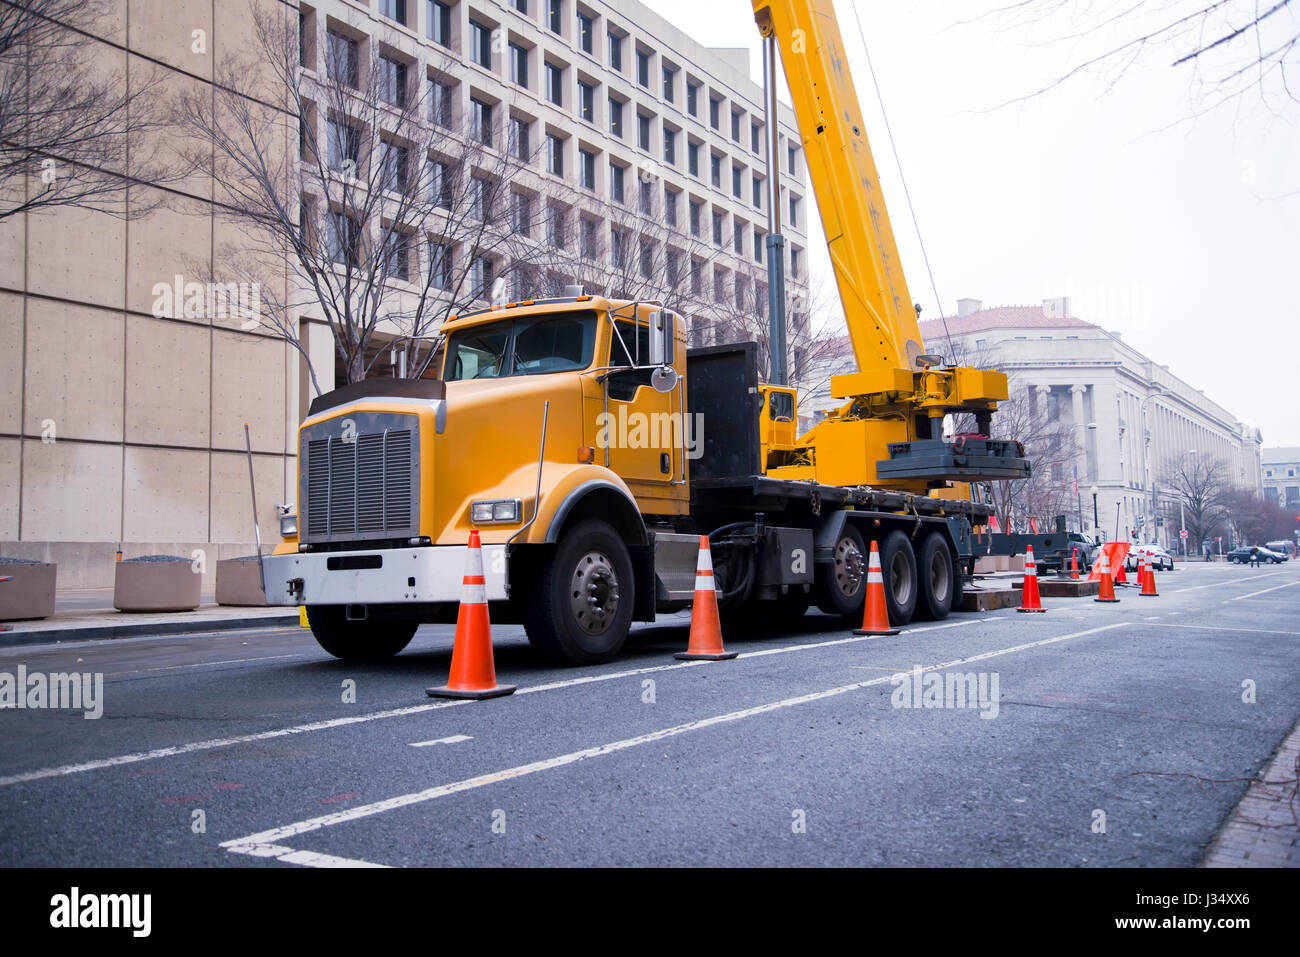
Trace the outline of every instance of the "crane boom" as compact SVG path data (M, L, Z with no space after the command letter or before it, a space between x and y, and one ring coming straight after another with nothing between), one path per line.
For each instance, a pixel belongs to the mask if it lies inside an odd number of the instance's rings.
M830 377L831 396L850 400L792 443L773 443L764 467L768 476L819 481L833 485L877 485L919 491L949 488L947 483L1027 478L1031 469L1018 443L990 439L990 421L999 401L1008 399L1007 376L996 371L946 366L940 357L924 355L918 321L903 270L834 9L832 0L752 0L756 24L769 43L778 45L852 345L857 372ZM960 436L956 444L944 440L942 420L952 413L973 413L976 432Z
M798 63L798 69L786 68L787 81L803 135L804 153L814 190L858 368L864 370L879 366L912 370L922 350L920 332L871 150L864 130L863 115L848 67L841 34L830 0L779 2L753 0L756 21L763 36L776 38L785 65Z

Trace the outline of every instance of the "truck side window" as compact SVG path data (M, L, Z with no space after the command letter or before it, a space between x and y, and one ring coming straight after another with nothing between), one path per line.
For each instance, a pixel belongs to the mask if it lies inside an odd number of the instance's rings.
M784 392L770 392L769 414L772 421L792 420L794 416L794 396Z
M650 356L649 327L644 324L634 324L629 321L617 320L614 325L619 335L613 338L609 363L611 366L622 365L648 365ZM646 368L632 371L616 372L608 379L610 398L622 401L631 401L641 386L649 386L654 369Z

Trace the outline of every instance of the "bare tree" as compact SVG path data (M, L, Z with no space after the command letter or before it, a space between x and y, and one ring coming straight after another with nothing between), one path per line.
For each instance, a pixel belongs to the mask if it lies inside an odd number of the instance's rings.
M219 79L214 96L190 96L182 104L182 123L202 137L194 161L211 171L227 215L242 227L243 241L223 250L223 268L249 279L289 262L288 296L263 293L263 320L303 355L318 393L322 370L314 368L299 329L302 313L320 311L333 334L336 354L349 383L364 380L382 360L385 344L403 349L407 377L424 377L438 352L437 328L444 319L490 299L495 281L536 250L541 204L527 177L539 151L523 127L508 118L508 104L474 103L469 116L458 118L447 81L455 68L450 60L426 76L388 49L384 27L372 35L363 57L359 40L327 31L322 56L315 57L316 36L301 37L294 9L252 9L255 42L249 58L232 64ZM284 103L281 112L266 107L267 101Z
M1296 513L1260 496L1252 490L1238 489L1227 492L1224 496L1225 509L1231 516L1232 523L1246 543L1263 544L1269 541L1283 540L1294 541L1297 524Z
M1158 4L1134 2L1117 4L1090 0L1021 0L991 9L978 19L1009 29L1042 29L1059 42L1068 42L1081 51L1070 68L1022 100L1036 96L1088 72L1104 73L1113 88L1136 63L1158 56L1172 67L1188 70L1194 86L1206 99L1207 109L1235 100L1255 90L1265 103L1278 98L1295 101L1298 92L1287 68L1295 71L1300 32L1293 0L1174 0Z
M124 71L99 69L97 58L87 55L88 37L104 36L117 11L104 0L0 0L0 220L23 212L62 207L77 207L127 216L122 194L134 182L163 183L178 174L158 152L149 148L146 135L165 127L158 76L143 65L134 70L129 87ZM149 201L133 195L130 215L139 215L153 208Z
M1163 488L1181 498L1190 542L1195 542L1198 549L1205 540L1213 537L1227 519L1230 506L1231 472L1225 460L1200 455L1173 456L1165 462L1159 482Z

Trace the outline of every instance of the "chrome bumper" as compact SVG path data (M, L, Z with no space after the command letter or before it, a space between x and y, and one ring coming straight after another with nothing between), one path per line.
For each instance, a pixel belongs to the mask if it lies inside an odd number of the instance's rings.
M267 604L275 606L313 605L426 603L460 601L467 564L468 546L442 546L432 547L275 555L264 557ZM481 547L488 601L508 599L506 545L488 545Z

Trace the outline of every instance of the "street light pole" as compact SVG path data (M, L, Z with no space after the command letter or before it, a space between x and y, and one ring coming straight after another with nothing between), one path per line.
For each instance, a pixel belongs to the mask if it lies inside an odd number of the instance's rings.
M1098 486L1094 484L1091 488L1094 516L1094 528L1099 529L1100 527L1098 509L1098 500L1099 490Z
M1143 399L1140 408L1144 433L1143 452L1144 483L1149 483L1151 491L1151 525L1149 531L1151 542L1157 542L1156 531L1157 517L1156 485L1149 460L1149 448L1152 437L1151 429L1147 417L1147 405L1153 399L1161 395L1166 395L1170 392L1163 386L1156 385L1153 391Z

